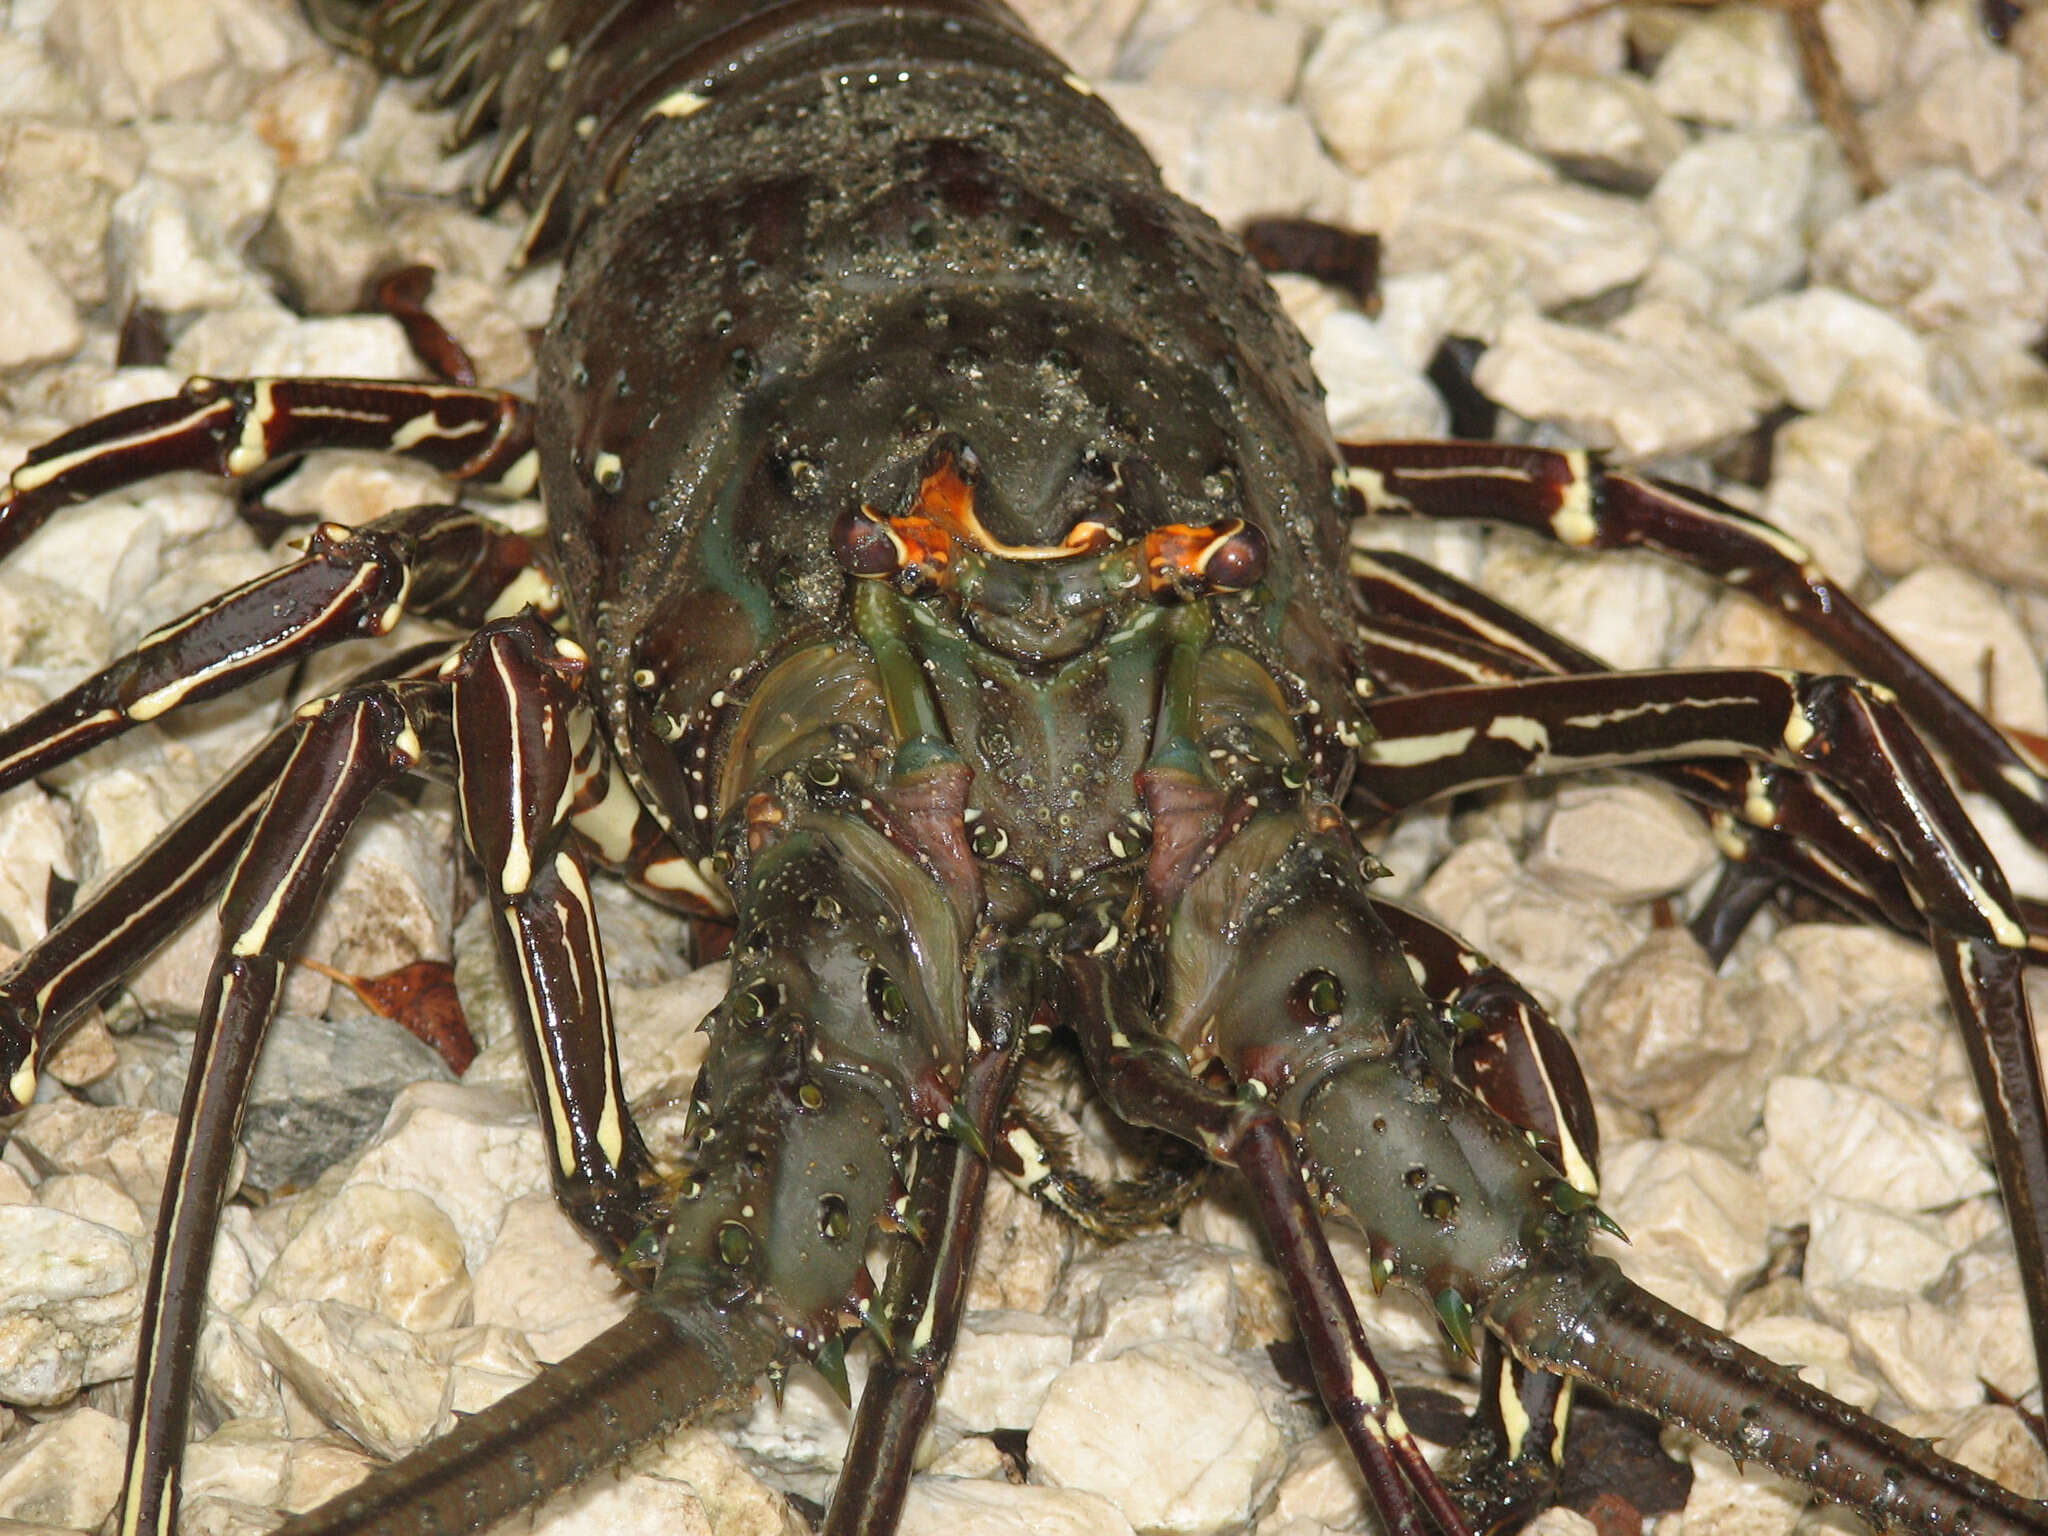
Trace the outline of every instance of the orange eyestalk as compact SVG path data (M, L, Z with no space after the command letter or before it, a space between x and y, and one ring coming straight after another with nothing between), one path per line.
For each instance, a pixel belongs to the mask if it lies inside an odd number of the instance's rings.
M917 585L936 584L953 564L955 541L990 555L1014 561L1040 561L1101 553L1116 541L1109 527L1095 520L1079 521L1057 545L1025 546L1006 544L984 526L974 508L974 488L980 468L970 449L943 445L933 450L907 512L889 516L864 503L858 511L842 515L833 532L834 553L842 567L855 576L901 584L908 573Z

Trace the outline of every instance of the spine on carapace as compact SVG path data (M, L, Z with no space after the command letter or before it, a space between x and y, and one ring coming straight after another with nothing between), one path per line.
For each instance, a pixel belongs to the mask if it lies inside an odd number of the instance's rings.
M632 1450L741 1395L784 1349L778 1331L734 1314L714 1337L704 1326L687 1326L656 1303L643 1301L615 1326L484 1411L461 1420L448 1435L393 1466L380 1469L353 1490L281 1526L276 1536L465 1536L483 1530L618 1461Z
M1596 1260L1570 1272L1534 1270L1507 1283L1493 1301L1485 1318L1526 1365L1587 1381L1606 1394L1712 1443L1741 1462L1756 1462L1811 1486L1821 1497L1844 1505L1879 1529L1921 1536L2041 1536L2048 1531L2048 1505L2029 1501L1958 1465L1935 1458L1924 1444L1839 1401L1632 1284L1611 1262Z

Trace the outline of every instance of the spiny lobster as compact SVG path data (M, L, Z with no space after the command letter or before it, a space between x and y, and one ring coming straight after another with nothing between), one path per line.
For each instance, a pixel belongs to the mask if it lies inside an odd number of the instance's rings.
M464 509L419 507L358 530L321 525L302 561L212 602L0 737L7 783L343 637L385 634L410 610L475 632L457 651L391 668L317 702L7 974L7 1081L20 1101L65 1023L224 883L223 930L158 1234L123 1530L168 1528L207 1258L246 1083L288 955L342 836L373 792L412 772L453 779L522 1013L564 1206L648 1288L629 1321L420 1455L288 1528L299 1533L479 1528L804 1356L834 1370L850 1328L885 1334L829 1525L887 1530L949 1349L989 1165L1082 1203L1008 1105L1024 1052L1055 1027L1073 1031L1106 1102L1244 1174L1291 1292L1316 1382L1394 1530L1506 1517L1548 1485L1560 1375L1589 1379L1899 1530L2042 1531L2043 1510L1947 1463L1655 1302L1587 1250L1600 1214L1590 1104L1567 1045L1529 1002L1422 920L1376 902L1355 821L1523 773L1643 764L1755 827L1744 853L1858 911L1931 932L1979 1065L2039 1332L2047 1152L2023 992L2027 920L1904 717L1919 719L2038 841L2048 830L2035 766L1833 591L1793 541L1702 498L1542 449L1331 443L1300 343L1232 244L1173 198L1101 102L992 2L724 7L395 0L316 12L339 39L402 71L436 68L466 133L497 128L485 191L529 204L528 246L571 252L535 405L475 386L277 379L213 382L99 419L31 453L0 506L8 549L59 506L174 467L238 476L319 446L392 450L485 489L543 491L552 557ZM1621 677L1414 561L1343 557L1345 520L1366 511L1503 520L1574 546L1660 546L1780 605L1888 687L1756 669ZM593 861L738 930L687 1168L659 1178L623 1104L586 872ZM1320 1228L1340 1202L1370 1229L1375 1275L1421 1290L1458 1347L1488 1353L1494 1449L1449 1487L1426 1467L1370 1355ZM877 1299L861 1259L875 1231L909 1233Z

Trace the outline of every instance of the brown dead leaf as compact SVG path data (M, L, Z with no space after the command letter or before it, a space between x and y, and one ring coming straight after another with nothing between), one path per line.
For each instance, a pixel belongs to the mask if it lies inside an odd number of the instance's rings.
M375 977L357 977L315 960L301 959L300 964L348 988L373 1012L393 1021L436 1050L458 1076L465 1072L478 1052L472 1036L456 989L452 965L444 961L419 960Z

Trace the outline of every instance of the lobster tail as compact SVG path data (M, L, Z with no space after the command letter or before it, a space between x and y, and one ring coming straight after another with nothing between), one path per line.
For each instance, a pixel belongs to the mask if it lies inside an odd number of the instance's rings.
M276 1536L456 1536L484 1530L738 1396L787 1349L766 1318L741 1312L686 1316L646 1299L618 1323L547 1371L403 1461L379 1470L346 1494L281 1526Z
M1484 1319L1525 1365L1588 1382L1614 1398L1697 1435L1741 1461L1754 1461L1810 1485L1821 1498L1846 1505L1880 1530L1940 1536L2038 1536L2048 1531L2048 1505L2029 1501L1931 1452L1925 1443L1907 1436L1801 1380L1793 1372L1734 1342L1634 1285L1612 1262L1596 1258L1574 1269L1533 1269L1501 1286Z

